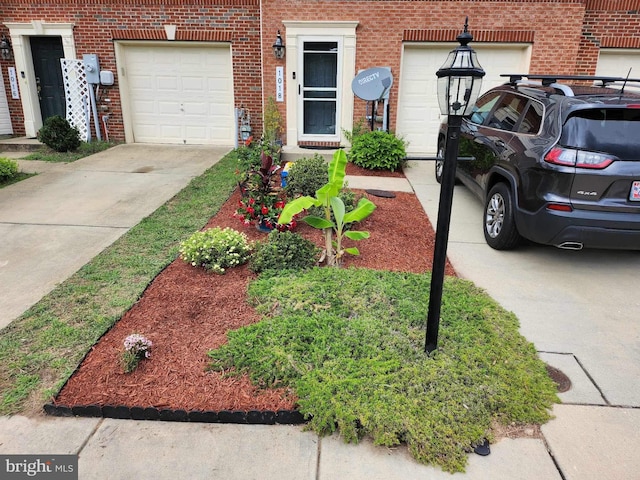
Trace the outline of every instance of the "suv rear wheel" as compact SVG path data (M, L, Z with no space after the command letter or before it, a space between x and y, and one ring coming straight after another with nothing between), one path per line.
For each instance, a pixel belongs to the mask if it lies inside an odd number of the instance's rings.
M487 244L491 247L497 250L508 250L517 247L521 240L520 236L515 225L513 201L511 192L508 186L504 183L497 183L490 191L485 204L484 215L484 234Z

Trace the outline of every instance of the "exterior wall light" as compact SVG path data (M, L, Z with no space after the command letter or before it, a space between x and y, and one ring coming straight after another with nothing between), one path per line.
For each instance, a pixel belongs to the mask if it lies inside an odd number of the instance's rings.
M273 49L274 55L276 59L283 59L285 55L285 46L282 39L281 35L280 30L278 30L276 39L273 45Z
M460 46L451 51L445 63L436 73L438 80L438 97L441 113L448 116L447 123L447 131L435 242L426 332L425 351L429 354L437 348L438 334L446 258L456 166L459 147L459 138L463 117L471 115L473 107L479 95L484 71L477 60L475 51L467 45L474 39L468 31L468 16L465 21L464 30L457 38Z
M3 60L11 60L13 56L13 52L10 40L3 34L0 40L0 55Z

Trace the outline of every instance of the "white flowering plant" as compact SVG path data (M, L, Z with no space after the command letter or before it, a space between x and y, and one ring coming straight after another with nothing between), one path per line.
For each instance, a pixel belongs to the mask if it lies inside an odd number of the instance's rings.
M140 360L150 358L151 355L150 350L153 345L152 341L139 334L135 333L126 337L124 341L124 351L121 358L122 366L125 373L130 373L137 367Z
M237 231L228 227L223 229L216 227L203 231L197 232L180 244L180 255L182 259L195 267L202 267L219 274L224 274L226 269L246 263L251 255L251 245L246 234Z

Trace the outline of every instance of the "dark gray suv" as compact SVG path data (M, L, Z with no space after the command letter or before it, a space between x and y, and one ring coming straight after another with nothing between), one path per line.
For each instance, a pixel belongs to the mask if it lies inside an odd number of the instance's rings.
M609 77L529 75L506 75L510 82L490 90L478 99L473 115L463 121L456 177L484 202L484 236L489 246L499 250L515 248L525 238L534 242L569 249L593 248L640 249L640 95L632 91L632 84L638 85L640 80ZM438 158L444 158L446 124L442 125L438 140ZM436 162L436 179L441 181L442 159Z

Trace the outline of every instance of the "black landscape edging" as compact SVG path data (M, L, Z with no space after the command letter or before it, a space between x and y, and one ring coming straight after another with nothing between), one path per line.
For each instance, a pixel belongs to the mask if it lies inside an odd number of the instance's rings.
M103 406L93 405L68 406L49 403L44 405L44 411L47 415L61 417L80 417L126 419L141 420L154 420L180 422L216 423L235 424L260 424L264 425L283 424L294 425L307 423L302 413L296 410L261 411L257 410L243 411L239 410L205 411L195 410L189 411L183 410L159 409L152 407L132 407L107 405Z

